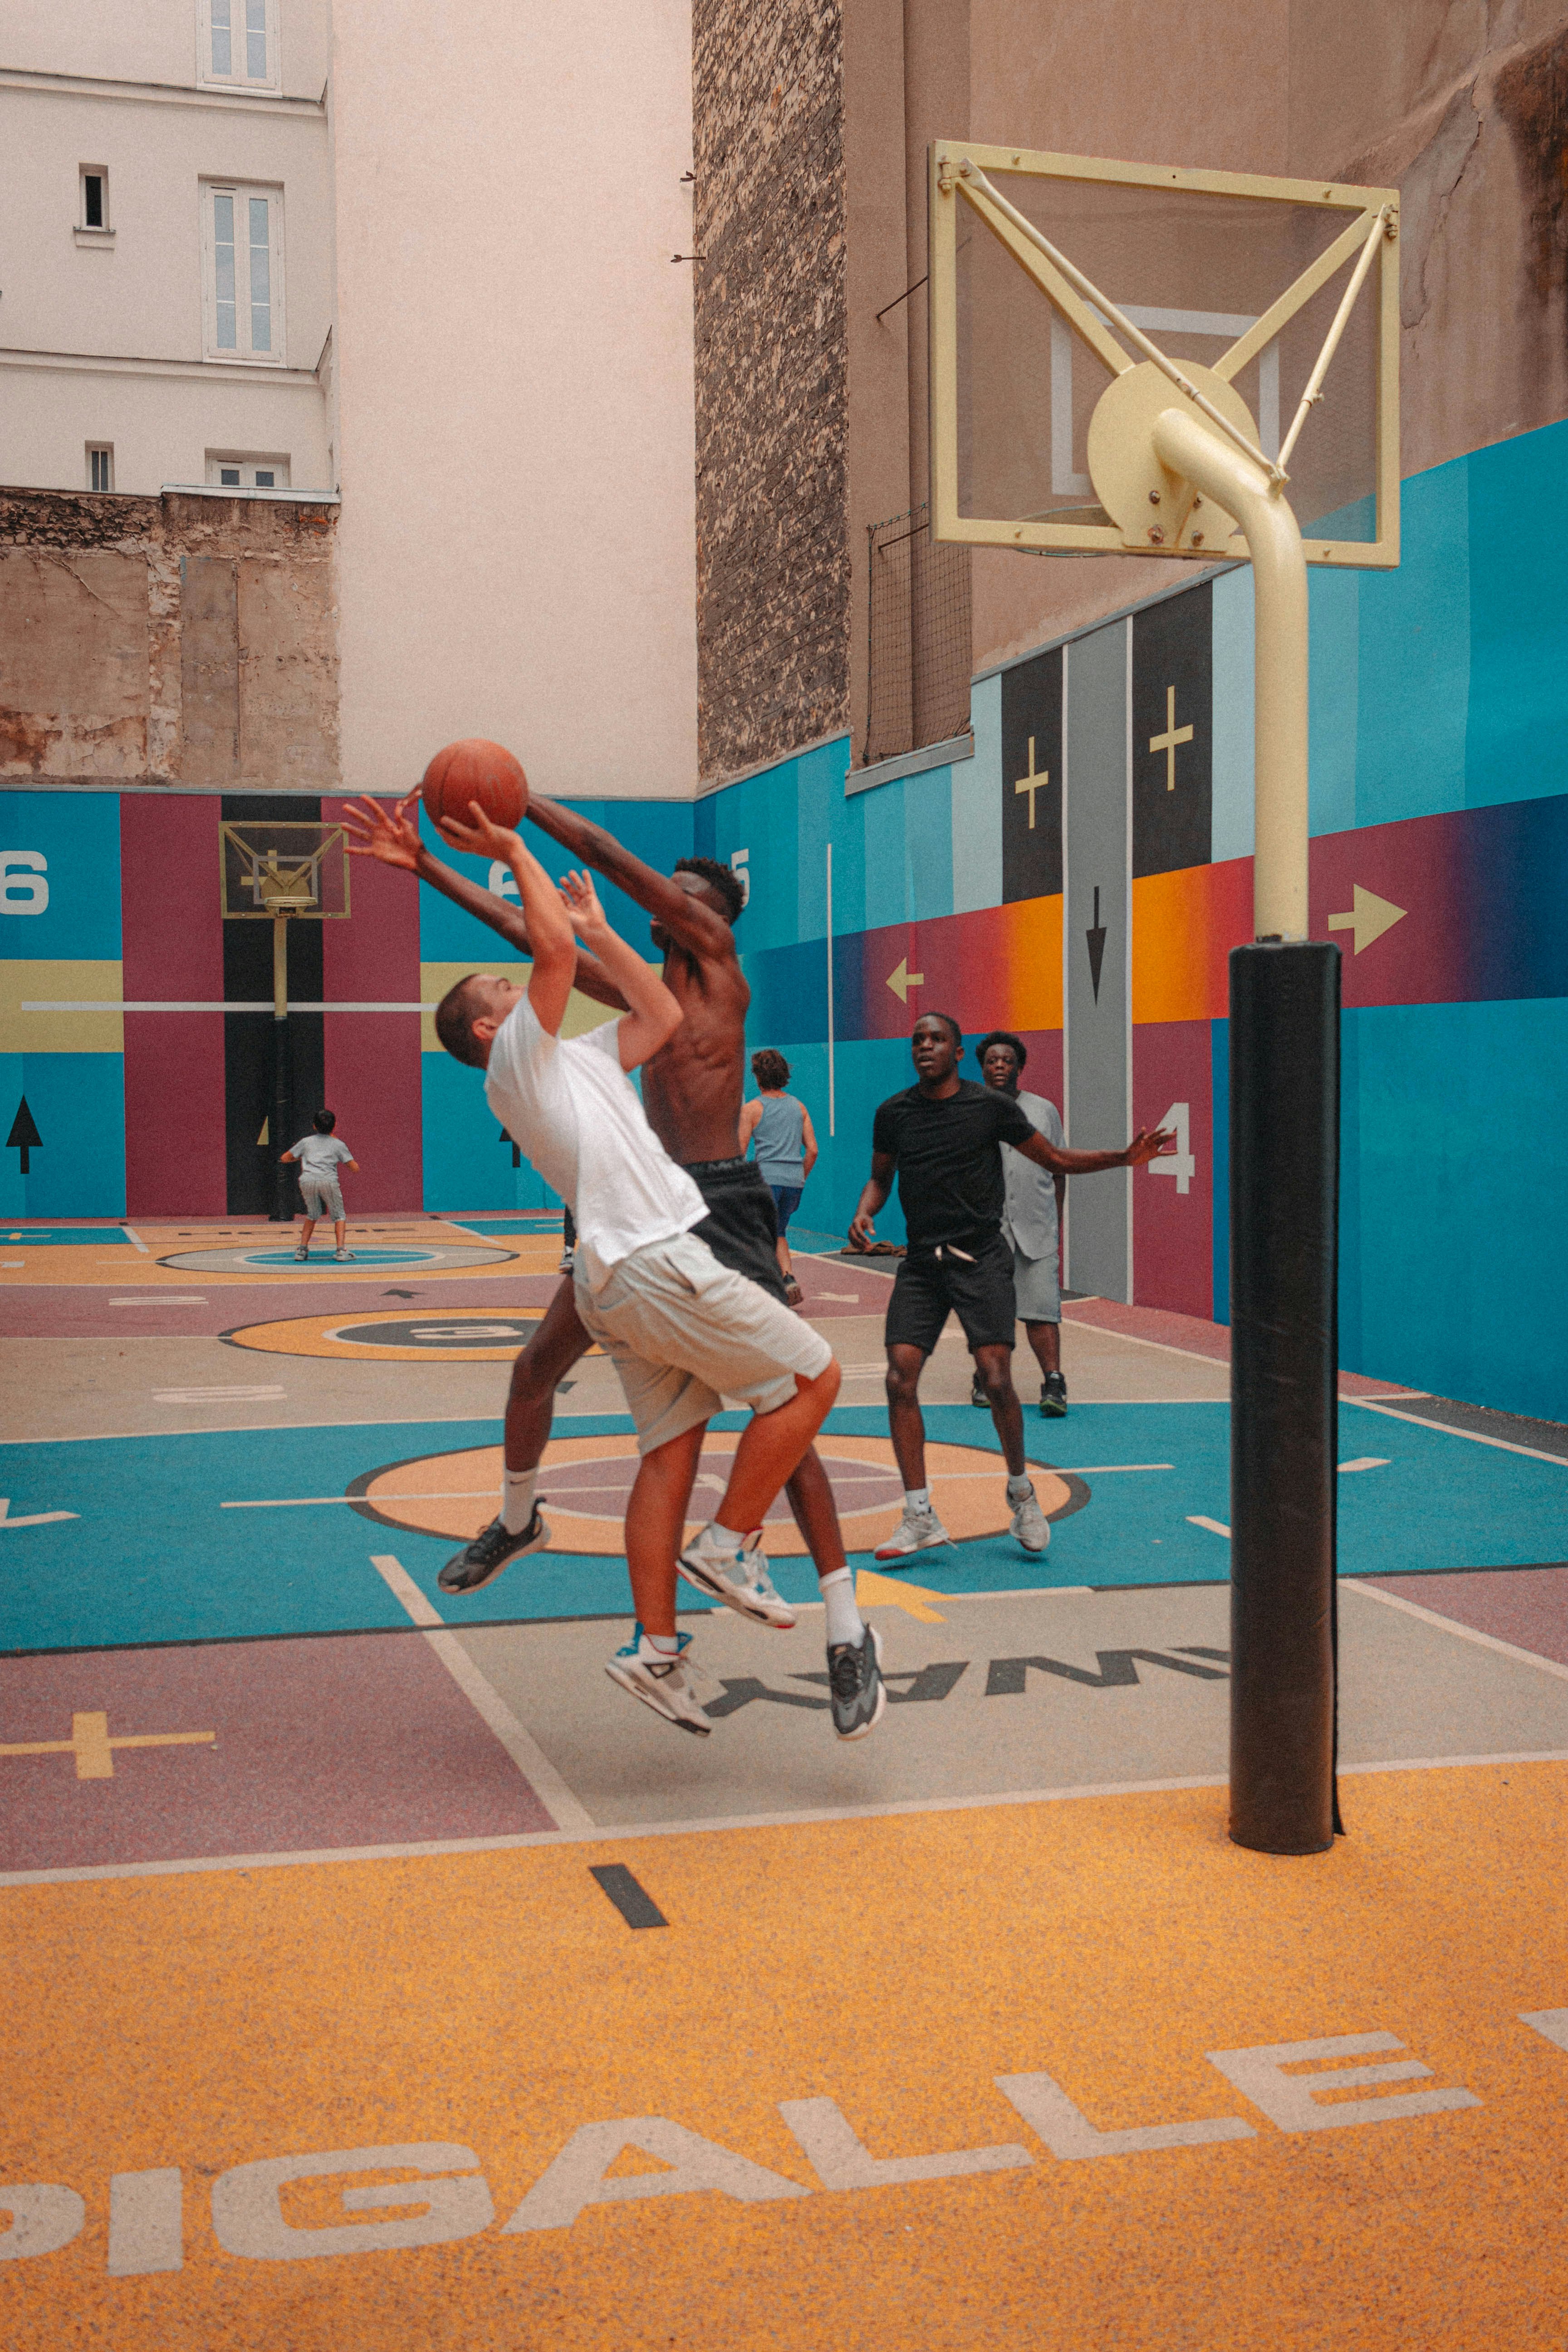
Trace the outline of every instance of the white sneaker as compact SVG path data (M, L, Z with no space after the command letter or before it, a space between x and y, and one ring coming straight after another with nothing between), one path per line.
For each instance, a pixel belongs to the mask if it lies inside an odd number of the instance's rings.
M762 1529L753 1530L738 1547L731 1532L710 1522L684 1549L678 1559L679 1573L693 1587L754 1622L781 1630L791 1630L797 1622L793 1609L777 1591L763 1563Z
M1038 1553L1047 1549L1050 1542L1050 1528L1031 1484L1030 1492L1016 1504L1009 1530L1026 1552Z
M900 1524L887 1540L874 1549L873 1557L880 1561L895 1560L921 1549L950 1544L951 1539L932 1507L912 1508L906 1504Z
M657 1713L682 1729L706 1738L712 1728L695 1696L686 1657L692 1637L687 1633L678 1634L679 1649L673 1655L657 1649L637 1622L631 1642L614 1654L605 1669L611 1679Z
M355 1262L355 1254L346 1249L334 1251L334 1262L342 1264Z

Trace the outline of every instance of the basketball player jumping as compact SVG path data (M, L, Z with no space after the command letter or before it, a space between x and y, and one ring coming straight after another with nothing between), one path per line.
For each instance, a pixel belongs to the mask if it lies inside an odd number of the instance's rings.
M653 1133L697 1184L710 1213L692 1230L723 1265L784 1302L773 1199L756 1167L740 1155L738 1127L743 1092L744 1026L751 992L739 966L731 927L742 899L737 877L714 860L685 859L666 877L575 813L533 793L527 815L575 859L598 870L651 914L653 943L664 955L663 978L683 1012L681 1025L643 1068L643 1101ZM500 1516L439 1572L438 1583L450 1593L475 1592L515 1559L547 1545L550 1533L534 1500L538 1468L550 1436L556 1387L590 1347L569 1277L563 1280L539 1328L514 1364L506 1415L502 1504ZM814 1448L804 1454L785 1490L816 1567L825 1606L831 1715L840 1738L863 1738L880 1719L887 1703L879 1665L880 1635L860 1619L829 1480ZM524 914L434 859L420 840L410 795L391 814L368 800L355 813L363 846L384 862L407 868L507 938L524 957L531 953ZM579 949L575 983L584 993L616 1011L626 1010L624 996L595 957ZM749 1572L768 1581L759 1558Z

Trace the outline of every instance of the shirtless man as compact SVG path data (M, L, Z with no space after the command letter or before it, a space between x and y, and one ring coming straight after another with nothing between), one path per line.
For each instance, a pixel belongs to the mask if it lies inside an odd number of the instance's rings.
M655 1136L697 1183L710 1214L693 1230L721 1262L783 1300L773 1200L756 1168L741 1155L738 1129L743 1090L745 1016L751 1001L731 928L742 902L741 885L716 860L684 859L665 877L578 814L533 793L527 816L580 864L594 867L651 914L653 943L664 955L663 977L685 1016L671 1038L643 1067L643 1102ZM478 1591L513 1560L549 1543L548 1528L533 1501L537 1472L550 1434L556 1388L592 1343L575 1309L573 1281L565 1278L513 1370L506 1415L502 1508L500 1516L439 1572L438 1584L450 1594ZM824 1601L832 1720L841 1739L864 1737L886 1709L879 1633L861 1621L828 1478L814 1447L805 1454L785 1490L816 1565ZM411 793L389 817L378 803L362 803L365 846L386 863L405 866L507 937L525 957L531 952L521 910L494 898L430 856L419 839ZM624 1012L624 999L593 955L578 950L577 987L600 1003Z

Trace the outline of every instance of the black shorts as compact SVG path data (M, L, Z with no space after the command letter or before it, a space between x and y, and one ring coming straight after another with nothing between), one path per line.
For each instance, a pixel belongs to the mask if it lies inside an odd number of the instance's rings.
M1016 1307L1012 1252L999 1234L975 1244L966 1257L955 1255L949 1244L940 1254L908 1255L900 1264L886 1318L886 1345L911 1344L927 1355L932 1351L952 1311L957 1313L970 1349L999 1344L1011 1349L1015 1343Z
M784 1282L776 1255L777 1226L773 1196L754 1162L742 1157L725 1160L688 1163L687 1168L709 1206L710 1213L690 1231L707 1244L722 1265L751 1279L782 1303L787 1304Z

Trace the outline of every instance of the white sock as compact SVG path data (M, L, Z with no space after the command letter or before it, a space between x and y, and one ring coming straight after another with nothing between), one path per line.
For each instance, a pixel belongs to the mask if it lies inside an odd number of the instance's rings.
M847 1566L820 1580L820 1590L826 1607L827 1643L829 1647L844 1643L858 1644L864 1635L864 1625L857 1606L854 1576Z
M716 1520L710 1523L704 1532L705 1542L708 1549L723 1553L738 1554L745 1538L743 1533L737 1533Z
M517 1472L504 1466L500 1514L503 1524L509 1532L521 1533L526 1529L532 1514L537 1468Z
M931 1499L929 1486L914 1489L906 1489L904 1495L904 1507L907 1512L925 1512L931 1509Z
M1026 1473L1016 1477L1009 1475L1006 1486L1006 1490L1008 1500L1016 1503L1033 1492L1032 1480Z
M679 1654L680 1644L679 1635L662 1636L646 1633L645 1637L654 1649L662 1655L672 1656Z

